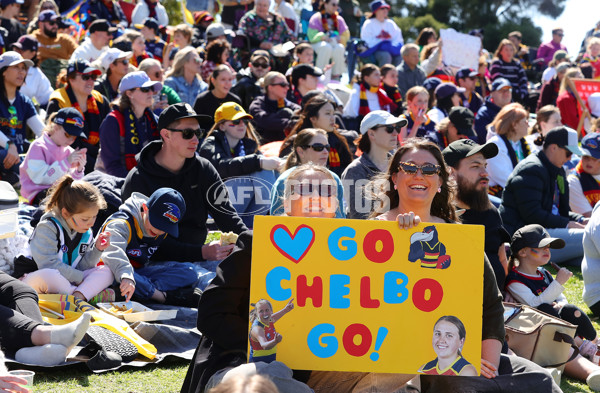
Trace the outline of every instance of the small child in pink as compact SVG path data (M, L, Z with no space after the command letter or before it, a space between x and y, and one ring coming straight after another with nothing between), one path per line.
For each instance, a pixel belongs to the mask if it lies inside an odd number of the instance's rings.
M594 79L600 79L600 38L594 36L588 43L586 52L582 58L581 63L587 62L591 64L595 70L595 75Z
M33 141L23 162L20 167L21 195L28 200L31 205L39 205L46 195L48 188L64 175L68 174L77 180L83 178L86 161L86 149L76 150L70 147L78 136L87 137L84 131L84 120L79 111L71 107L60 109L54 116L51 116L42 136Z

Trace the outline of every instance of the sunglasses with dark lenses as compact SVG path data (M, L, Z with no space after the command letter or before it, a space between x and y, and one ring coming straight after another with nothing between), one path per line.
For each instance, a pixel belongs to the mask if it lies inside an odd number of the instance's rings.
M305 149L312 148L314 151L319 152L323 151L324 149L328 151L330 150L331 146L328 144L315 143L311 145L307 145L301 146Z
M395 125L390 125L386 126L378 126L385 129L384 130L389 134L393 134L394 130L395 131L399 133L400 131L400 127Z
M276 86L285 87L285 88L289 87L289 84L285 82L281 82L279 83L272 83L271 86Z
M182 138L187 140L192 139L194 135L195 136L199 139L201 139L204 133L204 130L199 128L197 129L192 129L188 128L186 129L179 129L167 128L167 130L175 132L179 132L182 134Z
M231 123L232 126L237 126L241 123L245 123L243 124L247 125L248 119L239 119L235 120L232 120Z
M57 22L55 21L46 21L46 24L47 22L49 26L53 26L57 25Z
M267 68L269 67L269 64L260 62L254 62L252 63L253 67L262 68L266 69Z
M129 60L127 59L118 59L114 61L113 62L114 65L118 65L120 63L124 65L128 65L129 64Z
M399 162L399 169L403 171L406 174L411 175L415 175L419 169L423 176L431 176L439 174L441 167L438 165L430 164L430 163L419 166L415 164L411 163L403 162Z
M152 91L154 90L150 87L139 87L138 89L143 93L147 93L151 91Z
M571 157L573 153L568 149L564 147L562 148L565 150L567 158L570 158Z
M98 77L98 75L94 74L81 74L81 77L83 81L87 81L91 80L96 81Z
M299 195L304 196L308 196L312 195L314 191L317 191L318 195L322 197L330 197L334 195L335 189L336 186L329 184L320 184L306 183L297 184L292 186L292 192Z

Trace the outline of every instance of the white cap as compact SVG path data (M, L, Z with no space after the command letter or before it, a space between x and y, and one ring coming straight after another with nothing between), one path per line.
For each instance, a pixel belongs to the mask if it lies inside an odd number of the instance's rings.
M365 134L368 130L373 128L377 126L388 125L392 125L400 123L399 126L402 127L406 126L408 123L407 119L403 116L397 117L394 116L388 112L380 110L376 110L368 113L363 119L360 125L360 130L361 134Z
M591 94L588 98L588 105L590 109L592 115L596 117L600 117L600 92L598 92Z
M14 51L8 51L0 55L0 69L3 68L17 65L21 63L25 63L27 67L33 66L33 62L31 60L25 59L18 53Z
M133 53L129 51L128 52L124 52L117 48L110 48L99 58L101 65L104 70L108 70L111 63L118 59L129 59L132 57Z

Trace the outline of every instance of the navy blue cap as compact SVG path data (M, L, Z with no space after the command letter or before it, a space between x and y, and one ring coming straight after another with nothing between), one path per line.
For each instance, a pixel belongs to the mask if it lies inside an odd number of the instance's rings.
M39 43L37 39L32 35L22 35L16 42L12 44L13 48L17 48L24 51L26 50L30 50L35 51L37 52Z
M38 21L44 22L49 21L55 21L61 17L52 10L45 10L40 13L38 17Z
M5 8L12 4L16 3L17 4L23 4L24 2L24 0L1 0L0 2L0 6L1 8Z
M174 189L165 187L157 190L150 196L146 203L148 209L149 221L151 225L157 229L166 233L174 237L178 237L178 223L185 213L186 209L186 205L182 195Z
M496 78L492 83L491 87L491 91L494 92L502 89L508 87L512 88L511 82L504 78Z
M369 2L370 9L371 7L371 12L375 13L378 9L382 8L386 8L390 9L390 5L384 0L375 0L370 3Z
M455 85L452 83L448 82L444 82L439 85L435 88L435 95L438 100L454 95L456 93L462 93L466 91L464 88L460 88Z
M590 133L585 136L581 141L581 145L580 149L584 156L590 156L599 160L600 156L600 133L594 132L596 133Z
M439 78L435 77L430 77L432 78L427 78L423 83L423 87L429 91L435 90L443 81Z
M467 67L463 67L457 71L456 76L455 74L455 79L457 84L459 79L472 78L479 76L478 72L472 69Z
M67 107L59 110L53 120L54 123L59 125L63 127L66 132L70 135L83 138L88 138L84 130L84 119L80 112L76 109L72 107Z
M78 72L82 74L91 74L89 73L100 75L103 73L99 69L92 67L90 63L86 60L80 59L75 59L77 60L72 60L68 62L67 69L67 74L71 74L73 72Z

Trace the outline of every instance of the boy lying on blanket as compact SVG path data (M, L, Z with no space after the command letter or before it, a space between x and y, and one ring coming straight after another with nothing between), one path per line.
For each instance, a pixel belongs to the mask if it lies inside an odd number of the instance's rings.
M198 302L194 300L192 284L198 279L191 263L169 262L149 263L150 259L167 236L178 237L178 223L185 213L186 206L182 194L170 188L159 188L149 198L139 193L134 193L120 206L119 211L110 216L104 224L102 231L111 231L111 245L103 252L102 262L110 267L120 284L121 294L129 301L133 295L140 300L152 300L159 303L166 303L181 306L196 307Z

